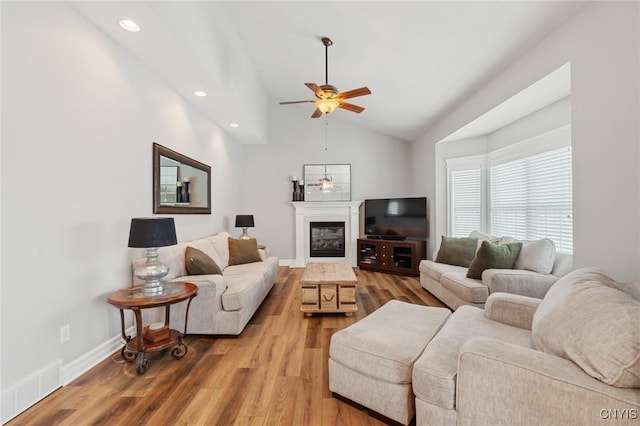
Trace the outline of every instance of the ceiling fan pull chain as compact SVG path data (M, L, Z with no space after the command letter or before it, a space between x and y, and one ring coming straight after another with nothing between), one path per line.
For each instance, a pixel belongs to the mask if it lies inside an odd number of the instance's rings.
M324 150L326 151L328 150L327 146L328 132L328 114L325 114L325 146ZM325 171L326 173L326 170Z

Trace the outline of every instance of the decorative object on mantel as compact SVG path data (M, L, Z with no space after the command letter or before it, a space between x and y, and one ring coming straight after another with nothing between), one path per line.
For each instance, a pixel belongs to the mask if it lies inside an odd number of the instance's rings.
M306 183L305 201L347 201L351 200L350 183L350 164L308 164L303 166L304 172L304 179Z
M253 238L247 233L247 227L255 227L253 215L236 215L235 223L235 227L242 227L243 231L242 235L237 238L239 239L249 239Z
M292 201L304 201L304 181L302 180L298 181L298 180L297 176L292 176L292 182L293 188L292 197Z
M146 263L135 268L135 275L145 282L142 287L143 295L148 296L159 295L163 293L163 286L161 280L169 272L170 268L162 263L158 259L158 247L177 245L177 241L174 218L132 218L131 220L128 247L137 248L145 248L147 251L147 258Z
M316 109L310 118L317 118L324 114L332 113L336 108L340 108L357 113L364 111L365 107L357 106L343 101L347 99L371 94L371 92L367 87L363 87L345 92L338 92L338 88L328 83L328 47L333 44L332 40L327 37L322 37L322 41L325 47L325 84L320 86L314 83L305 83L305 85L315 93L316 100L292 101L284 102L280 102L280 105L302 103L315 103Z

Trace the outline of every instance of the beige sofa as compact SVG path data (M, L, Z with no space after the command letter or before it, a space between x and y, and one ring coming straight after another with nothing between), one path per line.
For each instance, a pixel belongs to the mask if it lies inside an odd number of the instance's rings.
M488 297L485 310L465 305L452 314L413 366L412 385L415 395L416 425L518 425L541 424L547 425L638 424L640 420L640 286L617 283L595 268L586 268L569 273L555 284L542 300L513 294L497 293Z
M188 281L196 284L199 288L198 295L192 300L189 312L187 334L239 335L276 282L278 259L274 257L267 257L264 250L259 250L262 261L229 266L229 235L226 231L211 236L158 249L159 260L171 268L165 281ZM222 275L188 275L185 265L185 250L189 246L199 249L213 259L222 270ZM171 327L178 330L184 330L186 301L171 307ZM144 263L145 259L137 259L132 262L132 270L140 263ZM141 284L140 280L133 275L134 284Z
M434 260L422 260L419 265L421 286L454 310L465 304L482 308L490 294L497 292L504 292L518 294L531 297L542 298L553 284L572 269L572 256L564 253L557 253L553 244L549 239L536 241L524 242L513 269L488 269L483 272L481 279L467 278L468 267L437 262L438 251L434 255ZM485 235L475 231L470 235L480 242L487 239L497 242L510 242L517 241L507 237L498 238Z

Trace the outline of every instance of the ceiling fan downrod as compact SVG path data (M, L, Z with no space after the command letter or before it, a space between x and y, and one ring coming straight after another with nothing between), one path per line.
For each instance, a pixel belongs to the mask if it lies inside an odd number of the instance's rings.
M332 45L333 43L331 39L327 37L323 37L321 40L325 46L325 85L328 85L328 47Z

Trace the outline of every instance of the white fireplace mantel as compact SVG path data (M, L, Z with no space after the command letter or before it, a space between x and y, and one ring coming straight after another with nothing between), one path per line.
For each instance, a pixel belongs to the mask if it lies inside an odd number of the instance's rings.
M356 267L356 243L359 236L359 211L362 201L320 201L318 202L291 202L295 208L295 216L296 258L293 266L298 267L304 267L307 262L331 262L344 261ZM345 258L339 258L333 257L329 258L310 258L310 252L309 248L310 238L310 222L315 222L318 221L345 221Z

